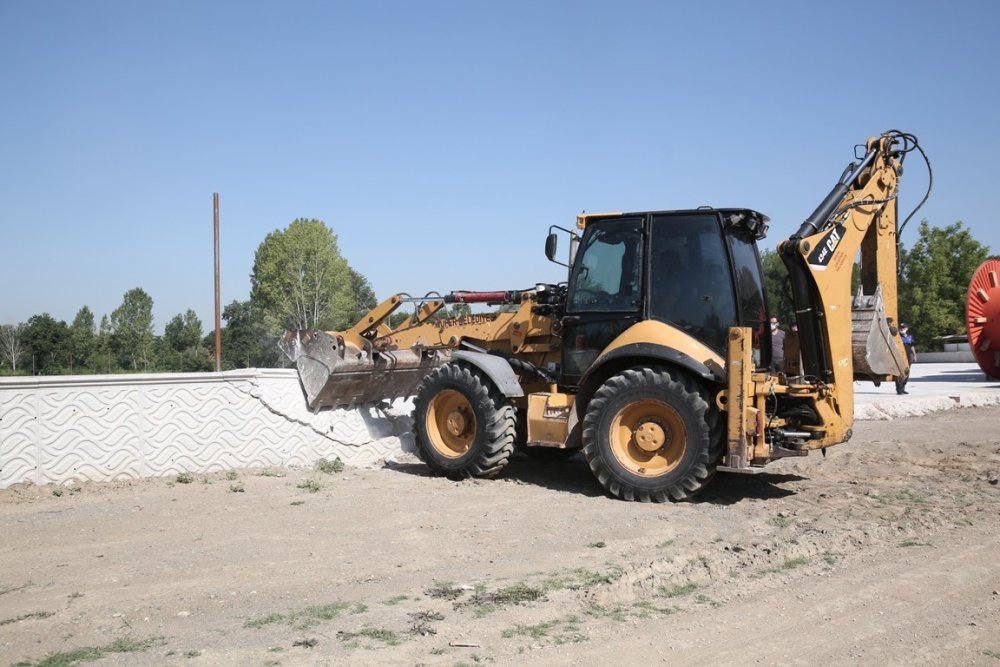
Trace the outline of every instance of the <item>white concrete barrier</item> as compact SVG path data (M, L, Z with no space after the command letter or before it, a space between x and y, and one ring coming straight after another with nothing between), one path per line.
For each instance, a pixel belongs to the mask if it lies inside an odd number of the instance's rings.
M75 481L104 481L264 466L311 465L320 458L339 459L353 466L372 465L399 456L409 438L409 417L385 413L374 409L309 413L294 370L249 369L217 373L20 377L0 378L0 489L22 482L66 484Z

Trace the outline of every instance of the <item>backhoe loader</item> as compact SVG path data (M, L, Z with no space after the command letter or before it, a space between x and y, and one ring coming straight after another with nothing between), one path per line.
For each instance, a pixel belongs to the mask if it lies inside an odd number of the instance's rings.
M904 158L915 149L927 160L914 135L891 130L866 142L819 206L777 250L787 268L798 334L789 338L785 367L772 365L768 304L757 243L765 237L769 218L750 209L717 208L578 215L575 230L551 226L545 245L548 259L568 267L568 281L520 290L391 296L345 332L287 331L279 343L295 363L308 404L313 410L360 405L414 395L414 433L419 456L434 472L454 478L497 476L516 450L582 452L599 482L616 498L643 501L684 500L704 488L717 472L758 473L767 462L846 442L852 434L854 380L888 381L909 373L897 327L897 197ZM442 319L441 309L458 302L500 305L499 311ZM412 302L414 314L394 329L387 324L390 314ZM860 259L861 287L852 294L852 268ZM560 238L569 238L566 262L557 258Z

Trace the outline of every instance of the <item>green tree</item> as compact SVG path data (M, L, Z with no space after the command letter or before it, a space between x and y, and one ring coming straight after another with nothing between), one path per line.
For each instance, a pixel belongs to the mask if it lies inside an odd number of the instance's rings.
M764 249L761 253L761 259L768 302L769 316L776 317L787 327L794 322L794 309L792 303L787 269L778 253L769 249Z
M153 340L153 317L152 312L153 300L145 291L138 287L130 290L124 294L122 304L111 313L111 326L113 333L113 343L119 357L125 365L134 370L148 370L152 362Z
M276 230L268 235L257 249L251 276L251 300L256 308L266 319L267 325L274 330L285 329L342 329L348 326L356 308L350 267L339 251L336 237L323 221L311 219L296 219L284 230Z
M909 323L919 345L925 349L937 347L936 339L942 336L965 333L964 314L968 286L976 269L989 255L989 248L976 241L960 221L944 228L932 227L927 220L922 220L919 227L919 238L912 248L901 252L901 270L899 290L900 320Z
M92 361L92 366L96 372L112 374L114 364L113 343L113 334L108 316L103 314L98 330L96 344L96 354Z
M160 366L166 370L176 372L200 372L213 370L213 361L211 351L202 342L202 323L193 310L189 309L185 313L174 316L166 326L163 337L159 340L158 360Z
M222 368L228 370L238 368L281 367L283 356L277 346L277 337L269 332L262 315L256 310L251 301L234 301L223 309L222 317L226 324L222 331ZM214 340L211 341L210 348L214 346Z
M64 321L57 321L47 313L29 317L24 334L24 341L26 353L31 360L32 374L37 375L50 375L59 374L65 371L69 364L71 342L69 329Z
M350 274L351 290L355 305L355 311L349 324L353 325L364 315L378 304L375 294L368 280L364 275L349 267Z
M80 372L91 368L92 361L97 353L97 337L95 329L95 319L91 310L85 305L79 310L70 326L71 353L70 360L71 371Z

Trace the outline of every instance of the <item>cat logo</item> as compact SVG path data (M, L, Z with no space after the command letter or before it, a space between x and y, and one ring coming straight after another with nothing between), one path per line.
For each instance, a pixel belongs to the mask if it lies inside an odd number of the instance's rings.
M842 239L846 230L843 225L837 224L828 231L808 256L808 263L818 270L824 270L829 263L835 251Z

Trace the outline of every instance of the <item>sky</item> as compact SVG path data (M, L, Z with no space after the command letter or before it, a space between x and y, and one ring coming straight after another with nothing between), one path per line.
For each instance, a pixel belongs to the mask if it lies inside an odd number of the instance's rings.
M341 254L371 283L379 300L398 292L521 289L566 279L565 269L544 259L544 239L551 225L572 227L578 212L690 209L702 205L755 208L772 218L766 249L793 233L833 186L861 142L891 128L915 134L932 162L934 185L930 198L901 236L906 247L916 242L919 219L941 228L961 220L977 240L1000 254L1000 229L994 212L1000 143L1000 41L996 37L1000 3L988 1L780 2L399 1L395 2L44 0L0 0L0 324L16 324L42 312L69 323L85 304L99 320L119 306L126 291L139 286L152 297L156 333L176 315L193 308L209 332L214 322L213 192L220 193L221 304L248 299L255 250L268 234L299 218L320 218L336 233ZM906 216L927 190L927 171L915 154L906 164L899 201Z

